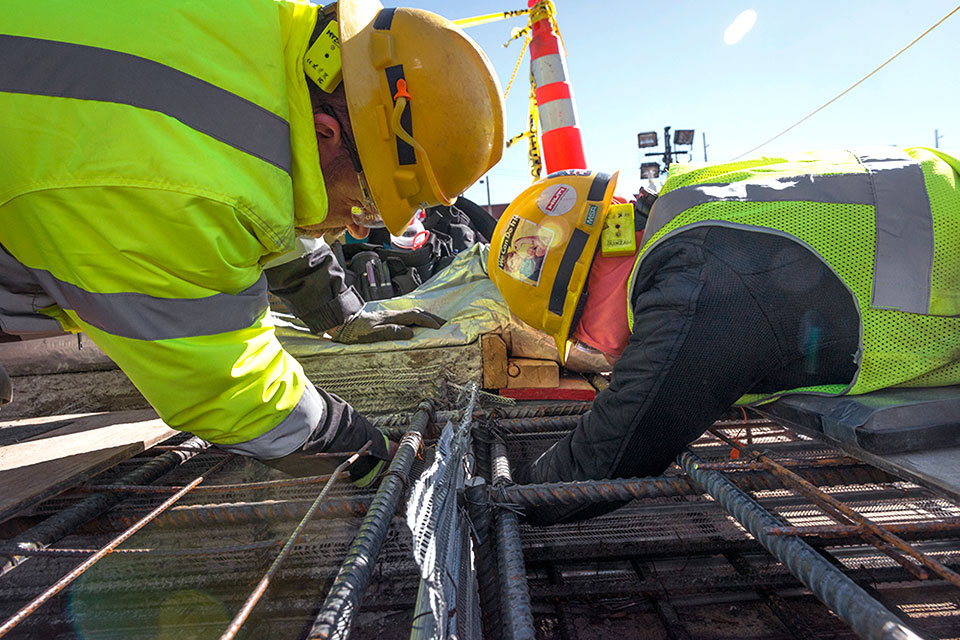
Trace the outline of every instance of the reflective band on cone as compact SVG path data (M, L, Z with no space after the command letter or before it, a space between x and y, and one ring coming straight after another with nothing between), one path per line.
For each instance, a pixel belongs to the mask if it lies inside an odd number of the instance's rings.
M558 36L552 26L550 19L545 17L533 23L530 43L531 67L536 87L535 92L542 135L542 152L547 173L570 169L586 169L586 162L572 89L568 81L567 71ZM536 4L536 0L529 0L530 8Z

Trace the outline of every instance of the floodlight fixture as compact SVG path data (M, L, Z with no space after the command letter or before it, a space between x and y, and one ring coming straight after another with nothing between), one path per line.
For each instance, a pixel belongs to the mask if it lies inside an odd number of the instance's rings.
M659 177L660 173L660 164L656 162L641 163L640 169L641 179L654 179Z
M655 147L659 144L657 131L650 131L648 132L638 133L638 147L641 148Z
M693 145L695 130L675 130L674 135L674 144L679 145Z

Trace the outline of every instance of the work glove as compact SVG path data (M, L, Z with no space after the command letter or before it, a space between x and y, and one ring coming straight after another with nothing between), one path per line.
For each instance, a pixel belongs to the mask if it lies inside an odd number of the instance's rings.
M331 474L337 467L349 457L349 453L339 455L332 453L318 455L309 450L309 445L302 449L279 459L263 460L265 464L295 477L302 477ZM386 469L398 449L398 444L389 440L384 434L379 434L371 440L372 446L369 452L361 457L347 469L351 482L359 488L365 488L374 484Z
M371 446L367 454L361 457L348 468L350 480L358 487L366 487L375 483L386 469L397 449L396 443L392 442L369 421L338 396L320 389L316 389L326 406L322 419L315 427L305 442L296 450L280 458L260 460L265 464L296 477L330 474L343 461L369 441Z
M440 328L446 321L438 316L418 308L404 310L384 310L372 312L359 311L345 321L343 325L330 333L334 341L347 344L369 343L386 340L404 340L412 338L414 326L436 329Z

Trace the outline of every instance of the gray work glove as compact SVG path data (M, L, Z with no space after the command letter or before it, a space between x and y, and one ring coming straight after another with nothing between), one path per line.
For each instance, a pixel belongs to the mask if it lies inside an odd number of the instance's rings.
M446 321L442 318L418 308L403 310L384 310L372 312L359 311L345 321L343 325L330 334L334 341L346 344L368 343L386 340L405 340L413 337L413 325L438 330Z

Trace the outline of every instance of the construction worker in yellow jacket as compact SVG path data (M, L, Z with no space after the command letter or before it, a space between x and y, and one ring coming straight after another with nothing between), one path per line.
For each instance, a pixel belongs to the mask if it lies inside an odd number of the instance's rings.
M346 0L323 8L296 0L153 0L146 2L11 0L0 6L0 330L7 341L83 330L117 363L170 426L193 433L225 449L293 468L313 452L353 451L372 439L373 462L359 466L358 482L371 478L389 455L384 437L340 399L313 387L300 366L279 344L267 315L266 282L261 265L294 247L295 236L347 229L360 238L378 220L399 235L420 207L450 202L498 161L503 145L503 103L497 80L486 56L457 26L423 10L383 8L376 0ZM357 313L336 332L343 340L361 339L385 318ZM433 318L413 312L399 321L436 327Z
M490 247L489 272L512 310L526 322L553 335L563 360L585 345L605 351L615 363L611 382L573 431L515 476L520 482L554 482L661 474L684 448L735 403L761 402L788 393L859 394L889 387L924 387L960 384L960 161L933 148L883 148L822 152L711 165L674 165L646 220L634 214L634 205L611 205L616 176L580 171L548 177L526 190L502 215ZM527 514L532 522L547 523L584 518L610 509L602 506L583 509L546 508ZM546 248L538 266L518 267L516 239L533 236Z

